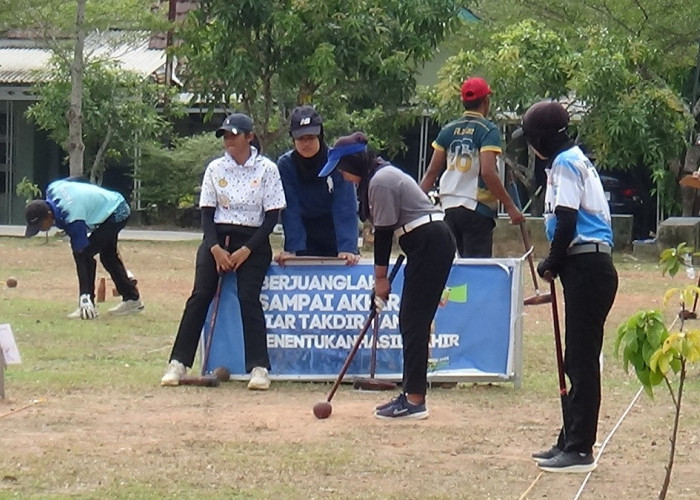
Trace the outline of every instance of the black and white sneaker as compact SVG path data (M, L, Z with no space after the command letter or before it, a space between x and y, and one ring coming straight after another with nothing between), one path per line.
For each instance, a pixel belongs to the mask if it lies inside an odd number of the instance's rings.
M387 402L379 405L375 407L375 411L380 411L385 409L396 404L400 397L405 395L401 393L394 398Z
M550 448L550 449L533 453L532 453L531 457L537 462L554 458L556 455L560 454L562 450L555 445Z
M561 452L554 457L549 459L539 461L537 465L540 469L548 472L571 473L583 473L593 471L597 466L597 462L595 461L592 453L581 453L574 451L568 452Z
M413 404L408 401L406 395L402 393L396 398L392 400L387 404L375 410L375 416L380 419L424 419L428 418L429 414L425 403L419 404Z

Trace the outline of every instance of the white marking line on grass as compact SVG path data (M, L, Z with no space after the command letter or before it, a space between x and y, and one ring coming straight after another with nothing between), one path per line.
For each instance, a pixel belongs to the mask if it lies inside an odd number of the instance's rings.
M598 462L607 444L633 407L639 398L643 390L643 387L640 388L620 418L616 423L602 444L595 461ZM519 500L524 500L529 492L530 492L544 473L542 470L526 490L519 498ZM583 481L573 500L578 500L584 489L593 471L589 471Z
M601 447L596 458L596 463L599 460L607 444L632 408L636 403L640 396L644 387L640 387L638 391L618 421L608 435L601 446ZM589 471L583 481L573 500L578 500L584 489L593 471ZM539 474L524 493L519 498L519 500L524 500L528 494L543 474L541 471ZM680 316L676 315L668 330L672 330L676 322Z
M608 442L616 431L639 398L643 390L643 385L638 391L627 408L611 431L603 442L596 458L596 462L598 461L604 450ZM588 472L575 496L573 500L578 500L593 471ZM680 317L680 315L676 315L668 330L672 330L676 322Z
M165 350L173 346L170 345L172 344L169 344L162 347L157 348L146 351L145 355L146 354L148 354L157 352Z
M540 471L540 472L536 478L519 498L519 500L524 500L529 492L532 490L537 482L544 473L544 471Z
M596 458L596 462L599 460L607 444L623 421L636 403L640 396L643 390L643 387L640 387L638 391L629 405L618 421L608 435L601 446L601 447ZM578 500L584 489L593 471L589 471L586 476L575 496L573 500Z

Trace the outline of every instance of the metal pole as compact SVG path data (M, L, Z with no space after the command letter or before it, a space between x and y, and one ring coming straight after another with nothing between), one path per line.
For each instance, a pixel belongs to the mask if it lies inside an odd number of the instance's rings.
M427 146L428 137L427 122L428 118L425 114L421 114L420 134L419 143L418 173L418 181L420 181L424 175L427 168L427 156L428 144Z
M6 192L8 196L8 204L7 211L8 221L12 221L13 212L12 208L13 206L12 199L15 194L15 185L14 176L15 172L14 151L14 102L10 101L8 104L7 123L7 138L8 138L6 150L7 180Z
M692 102L694 107L697 101L700 97L700 40L700 36L698 39L698 52L696 60L695 76L693 88Z

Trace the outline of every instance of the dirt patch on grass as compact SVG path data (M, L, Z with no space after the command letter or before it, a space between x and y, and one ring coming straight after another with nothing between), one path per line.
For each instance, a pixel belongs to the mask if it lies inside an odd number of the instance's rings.
M541 305L524 310L524 385L516 390L509 384L462 384L452 389L430 389L428 397L430 419L419 422L385 422L372 418L372 408L394 394L359 392L343 385L333 400L333 414L326 420L316 420L311 412L314 403L325 398L330 384L275 382L269 392L250 392L242 382L229 382L217 388L161 388L158 384L182 309L192 285L195 244L173 243L124 243L121 250L126 264L137 276L147 309L142 317L100 321L84 349L64 358L55 353L67 340L69 329L86 327L57 317L75 308L76 280L69 250L56 243L46 246L0 239L0 275L18 274L19 288L0 292L2 321L14 324L25 354L24 364L7 372L8 399L0 402L0 497L163 498L228 498L333 499L340 498L481 499L554 498L575 498L586 476L541 474L528 455L553 443L560 420L549 307ZM598 468L583 487L581 498L654 498L662 484L671 424L671 403L661 387L654 402L642 394L612 438L607 440L640 387L633 377L625 375L611 353L615 330L622 319L639 308L659 307L661 294L674 282L653 267L618 255L621 288L608 325L599 442L607 444ZM692 371L681 424L681 438L669 498L697 498L695 464L700 460L697 373ZM38 350L40 342L48 342L47 352Z

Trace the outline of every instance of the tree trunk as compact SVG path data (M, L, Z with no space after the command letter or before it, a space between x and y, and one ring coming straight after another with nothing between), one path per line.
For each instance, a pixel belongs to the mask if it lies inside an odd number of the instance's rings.
M71 176L79 176L83 174L84 151L85 147L82 136L82 121L83 71L84 67L83 58L84 40L85 42L84 21L86 0L77 0L74 54L70 67L71 79L71 85L70 106L67 116L69 131L67 148L69 156L69 167Z
M169 24L167 33L166 34L166 48L165 77L165 84L166 90L163 95L163 114L166 118L170 116L171 104L168 92L172 84L172 78L174 61L174 57L172 52L173 38L173 29L177 16L177 0L169 0L168 19Z
M658 496L659 500L664 500L666 497L670 483L671 476L674 462L676 446L678 437L678 433L684 384L686 376L686 361L683 357L681 360L681 368L679 378L678 396L674 400L675 413L672 432L670 440L670 449L668 462L665 468L666 472L661 490ZM673 398L673 393L671 390L671 394Z
M104 159L107 149L109 143L114 129L109 122L107 125L107 131L103 140L95 156L90 175L90 182L97 185L102 185L104 170L104 166L105 162Z

